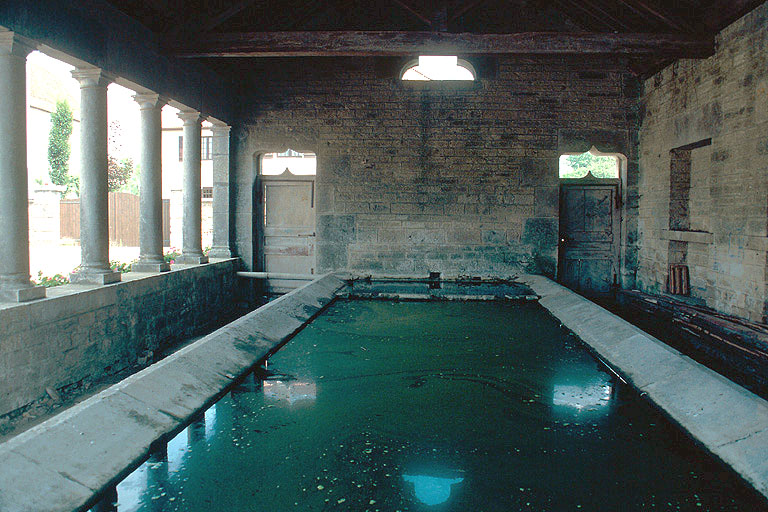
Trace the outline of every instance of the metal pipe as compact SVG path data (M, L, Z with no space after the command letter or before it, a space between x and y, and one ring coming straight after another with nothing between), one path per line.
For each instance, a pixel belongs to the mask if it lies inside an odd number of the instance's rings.
M237 272L237 276L245 278L266 279L302 280L312 281L316 279L320 276L309 274L298 274L274 272Z

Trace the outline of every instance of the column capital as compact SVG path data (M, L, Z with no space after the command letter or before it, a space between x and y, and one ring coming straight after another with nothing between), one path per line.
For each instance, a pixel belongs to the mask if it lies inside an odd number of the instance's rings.
M36 49L34 43L30 40L19 35L11 31L0 31L0 55L8 55L26 58L27 55Z
M214 135L228 135L231 130L231 126L221 123L212 123L211 129Z
M154 109L160 109L168 103L168 99L155 93L148 92L146 93L138 93L132 97L138 103L141 110Z
M201 112L190 109L188 110L181 110L177 115L183 122L184 126L194 125L202 123L203 119Z
M72 76L79 82L81 88L96 87L105 87L113 81L113 76L107 73L100 68L94 67L85 67L83 68L77 68L71 72Z

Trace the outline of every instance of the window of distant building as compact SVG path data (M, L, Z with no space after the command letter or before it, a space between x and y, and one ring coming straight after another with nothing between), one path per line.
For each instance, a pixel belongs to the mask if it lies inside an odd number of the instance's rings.
M428 81L447 80L474 81L476 76L473 68L468 62L455 56L420 56L417 61L410 63L405 69L401 77L404 80Z
M212 160L212 136L201 136L201 160ZM178 136L179 162L183 162L183 136Z
M202 136L201 139L201 160L212 160L212 136Z

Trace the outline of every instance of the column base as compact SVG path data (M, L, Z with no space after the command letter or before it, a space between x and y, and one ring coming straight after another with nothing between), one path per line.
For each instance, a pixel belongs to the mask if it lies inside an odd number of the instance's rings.
M232 258L232 253L228 247L222 246L213 246L208 253L208 258L221 258L225 259Z
M105 285L115 283L121 281L121 273L113 271L102 272L86 271L79 271L70 275L70 282L73 284L92 284Z
M25 302L33 300L41 299L46 297L46 292L45 287L39 286L27 286L29 287L11 288L4 288L0 287L0 302Z
M165 262L143 262L140 260L132 264L131 269L132 272L166 272L170 270L170 264Z
M183 254L176 258L175 259L175 264L203 264L208 263L209 260L207 256L201 254L201 255Z

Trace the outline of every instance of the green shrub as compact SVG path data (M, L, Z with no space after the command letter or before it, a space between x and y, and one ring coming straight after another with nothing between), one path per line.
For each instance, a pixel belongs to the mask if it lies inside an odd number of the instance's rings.
M126 273L131 271L131 269L133 262L128 262L110 261L110 268L115 271L122 273Z
M31 280L36 284L43 286L47 288L52 287L68 284L70 283L69 278L61 274L55 274L52 276L44 276L42 271L39 271L36 279Z
M177 258L182 254L175 248L172 247L164 254L164 258L165 262L171 264L175 263L176 258Z

